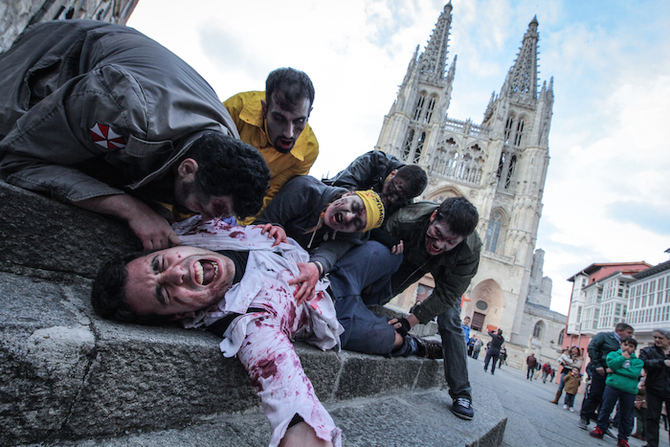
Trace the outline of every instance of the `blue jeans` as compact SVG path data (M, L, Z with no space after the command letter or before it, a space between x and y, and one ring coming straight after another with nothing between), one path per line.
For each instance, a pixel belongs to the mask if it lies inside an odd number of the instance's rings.
M575 394L572 394L566 393L564 401L564 404L568 406L570 408L574 408Z
M604 431L608 428L610 415L614 408L618 400L620 402L619 411L618 434L618 439L622 439L627 440L633 428L633 411L635 398L635 394L629 393L606 385L603 394L601 407L598 414L597 425L600 429Z
M402 256L392 254L388 248L375 241L369 241L351 250L339 260L329 276L334 297L337 316L345 331L341 336L342 348L365 353L388 355L392 353L396 330L389 324L386 317L378 316L368 309L366 305L383 305L392 299L391 278L402 263ZM467 351L461 324L459 303L455 303L438 316L438 330L442 340L445 376L451 398L460 397L471 398L471 388L469 383L467 367Z
M369 241L350 250L339 260L329 275L337 318L346 331L340 336L343 349L372 354L388 355L392 352L396 332L385 317L377 315L368 309L367 305L383 304L391 299L390 278L399 267L402 261L402 255L393 255L387 247L376 241ZM372 293L362 296L362 290L369 287Z

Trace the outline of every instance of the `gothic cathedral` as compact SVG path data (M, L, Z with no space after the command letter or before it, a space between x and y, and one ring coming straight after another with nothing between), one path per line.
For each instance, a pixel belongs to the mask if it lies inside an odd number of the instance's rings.
M549 310L551 295L551 279L542 277L543 252L534 253L542 204L542 197L549 160L548 143L553 103L553 78L538 91L537 66L538 21L533 17L523 38L521 48L498 94L493 93L480 124L449 118L448 111L456 69L456 55L447 69L448 42L452 17L452 6L450 2L444 7L425 49L421 54L418 46L410 62L396 99L384 120L376 148L407 162L420 165L428 173L429 184L421 199L439 202L451 196L464 196L474 203L480 213L479 232L484 244L478 272L464 296L462 314L472 316L472 328L486 334L487 329L502 328L506 339L516 347L516 357L531 349L538 354L547 338L557 339L561 326L551 322L561 315ZM428 275L393 302L406 310L429 293L433 284ZM547 349L543 357L556 358L551 349ZM545 334L533 325L542 323Z

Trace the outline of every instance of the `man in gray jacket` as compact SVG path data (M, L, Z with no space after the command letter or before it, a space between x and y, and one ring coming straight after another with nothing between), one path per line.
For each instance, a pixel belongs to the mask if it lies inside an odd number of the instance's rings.
M206 217L254 215L260 208L269 178L268 167L254 148L239 141L235 125L214 91L190 66L159 44L131 28L102 22L73 20L41 23L29 28L8 51L0 56L0 178L17 186L43 193L86 209L125 219L146 248L163 248L180 241L167 223L183 213L199 213Z

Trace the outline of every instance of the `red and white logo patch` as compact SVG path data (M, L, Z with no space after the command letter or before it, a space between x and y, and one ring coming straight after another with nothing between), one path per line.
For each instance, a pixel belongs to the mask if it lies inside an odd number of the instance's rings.
M95 124L89 131L93 141L97 144L109 150L115 150L125 147L126 142L123 137L112 130L110 126L96 122Z

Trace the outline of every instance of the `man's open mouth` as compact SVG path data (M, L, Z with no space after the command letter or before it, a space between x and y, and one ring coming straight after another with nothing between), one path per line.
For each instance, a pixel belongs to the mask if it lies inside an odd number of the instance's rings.
M333 215L333 220L338 224L342 224L343 220L343 216L341 212L338 212Z
M195 263L195 283L202 285L207 285L216 279L218 272L218 264L215 262L207 260L200 260Z

